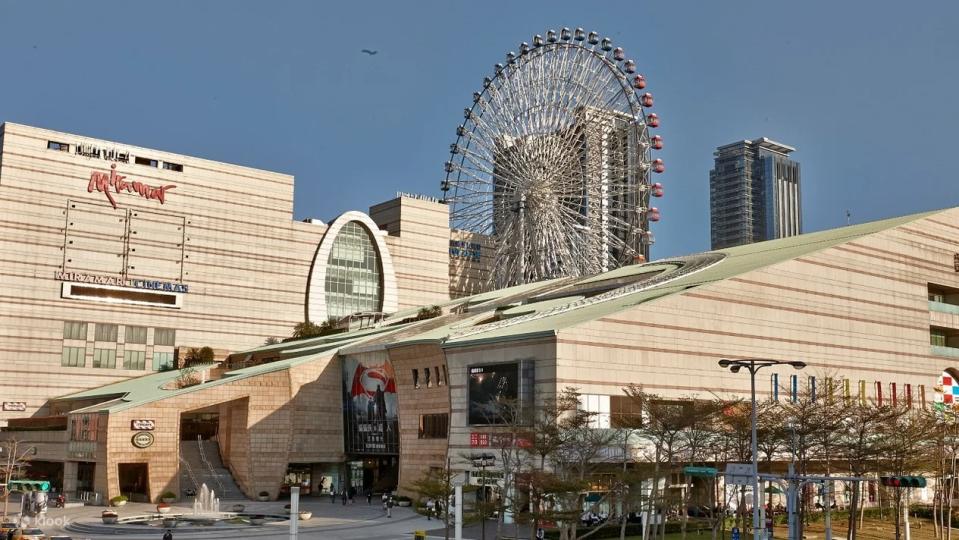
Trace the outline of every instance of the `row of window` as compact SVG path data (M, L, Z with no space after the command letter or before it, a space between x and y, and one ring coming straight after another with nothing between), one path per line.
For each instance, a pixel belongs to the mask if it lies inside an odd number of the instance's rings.
M447 438L449 422L449 413L440 413L438 414L428 414L420 415L419 420L419 428L418 439L428 439Z
M115 150L106 150L97 148L91 145L82 144L84 145L74 145L76 149L77 154L89 157L102 158L125 163L129 163L129 153L118 152ZM162 168L166 170L170 170L178 172L183 172L183 165L165 161L161 162L155 159L138 156L134 156L134 163L157 168L162 162ZM54 141L47 141L47 149L56 151L69 152L71 144Z
M442 379L441 376L440 367L436 366L432 367L432 372L430 367L422 368L423 380L422 384L429 389L434 385L441 386L448 384L448 375L446 366L442 365ZM412 368L412 374L413 384L414 388L421 388L420 375L420 368Z
M77 321L64 321L63 339L86 340L88 335L88 323ZM118 342L118 334L119 326L115 324L95 323L94 334L94 341L101 342ZM139 326L125 326L124 333L124 343L131 344L147 344L147 327ZM176 329L164 328L154 328L154 334L153 345L164 346L174 346Z
M635 399L624 395L601 395L581 394L579 397L581 410L592 413L590 420L590 427L603 429L616 428L634 427L636 418L641 416L641 408Z
M65 367L86 367L86 346L63 346L61 365ZM92 367L103 369L115 369L117 365L117 349L95 348L93 352ZM124 352L122 359L122 368L130 370L143 370L147 368L145 351L130 350ZM155 351L152 355L152 368L156 370L169 369L174 366L174 352L161 352Z

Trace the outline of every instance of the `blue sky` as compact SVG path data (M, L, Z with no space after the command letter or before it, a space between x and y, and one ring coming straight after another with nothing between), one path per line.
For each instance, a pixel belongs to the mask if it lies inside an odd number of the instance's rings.
M662 124L667 172L659 177L666 187L653 258L705 250L709 245L708 174L714 147L739 139L766 136L798 148L793 157L801 162L804 227L807 232L842 225L848 208L854 223L959 204L959 176L956 172L959 72L959 2L830 1L572 2L429 1L307 2L264 1L64 2L0 0L0 121L14 121L296 175L296 218L326 218L388 199L398 190L438 195L449 144L472 94L506 52L550 28L581 26L612 38L646 75ZM380 51L375 57L361 54L363 47Z

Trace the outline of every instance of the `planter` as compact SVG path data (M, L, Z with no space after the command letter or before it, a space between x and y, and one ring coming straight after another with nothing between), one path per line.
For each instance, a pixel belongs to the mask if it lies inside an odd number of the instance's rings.
M116 524L118 521L118 515L115 513L108 513L104 512L101 516L103 524Z
M245 510L245 506L242 504L234 504L232 507L232 511L237 513L241 513Z
M268 494L262 494L262 493L258 495L257 500L261 502L267 502L271 499L270 498Z
M161 505L157 505L156 509L158 513L162 514L166 514L170 512L171 508L168 504L159 504Z
M298 514L298 519L301 520L307 520L311 519L312 515L312 511L300 511Z

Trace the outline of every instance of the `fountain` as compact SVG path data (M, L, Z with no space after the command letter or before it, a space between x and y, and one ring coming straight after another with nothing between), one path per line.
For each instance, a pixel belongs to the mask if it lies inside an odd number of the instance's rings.
M198 494L195 498L193 506L193 515L198 517L203 516L207 517L218 516L221 514L220 509L220 500L215 496L215 492L209 489L207 485L203 483Z

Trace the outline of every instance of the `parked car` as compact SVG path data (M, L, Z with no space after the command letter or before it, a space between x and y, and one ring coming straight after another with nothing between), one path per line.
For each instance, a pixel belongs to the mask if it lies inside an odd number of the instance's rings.
M16 540L48 540L47 539L42 530L35 528L19 528L14 531L13 539Z

